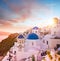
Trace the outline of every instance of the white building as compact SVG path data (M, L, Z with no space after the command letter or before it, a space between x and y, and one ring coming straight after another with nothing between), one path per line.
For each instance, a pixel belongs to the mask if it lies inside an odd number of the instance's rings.
M60 37L60 20L58 20L58 22L54 25L53 26L55 27L51 28L51 35L55 35L56 37Z
M51 49L55 47L57 43L60 43L60 41L56 40L53 40L51 39L52 35L51 34L45 35L45 36L41 38L41 36L39 32L40 31L38 27L34 27L32 30L32 32L27 34L27 36L25 36L21 34L16 38L17 40L17 42L15 42L13 48L12 46L11 51L13 51L12 55L13 53L13 56L15 51L15 57L16 61L22 61L22 59L28 59L29 56L30 58L33 54L35 56L35 60L37 60L37 58L36 58L38 53L42 51L46 51L48 48ZM43 36L43 35L42 34L42 36ZM54 37L55 37L55 36L54 35ZM60 39L59 38L59 40L60 40ZM13 59L13 61L14 61L14 60Z
M23 35L19 35L17 38L17 43L21 44L20 45L20 47L24 48L25 51L32 50L46 50L48 47L46 42L44 41L46 40L41 39L41 36L39 32L40 31L38 27L34 27L32 30L32 33L27 34L26 38L25 36L25 39ZM45 42L45 43L44 44L44 42Z
M27 58L32 56L33 54L36 58L38 53L38 52L45 51L49 48L48 47L46 43L44 43L45 41L44 40L40 38L39 33L39 31L37 27L35 27L32 29L32 33L27 34L27 35L28 36L24 37L25 36L20 34L17 38L17 42L15 42L12 50L14 52L16 52L16 60L19 61L24 58ZM37 60L37 58L34 59Z
M32 30L32 33L34 33L38 35L39 35L39 28L38 27L34 27Z

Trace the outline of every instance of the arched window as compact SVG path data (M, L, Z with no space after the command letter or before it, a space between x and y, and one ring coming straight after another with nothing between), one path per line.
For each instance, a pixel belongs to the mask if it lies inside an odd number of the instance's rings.
M47 44L48 46L48 42L47 40Z
M34 45L33 41L32 44L33 45Z

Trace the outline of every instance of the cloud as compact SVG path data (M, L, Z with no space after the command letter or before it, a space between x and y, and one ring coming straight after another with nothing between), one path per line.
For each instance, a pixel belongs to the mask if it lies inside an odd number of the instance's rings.
M7 27L12 25L10 21L6 20L0 19L0 25L5 26L3 27L7 26Z
M6 20L11 19L12 19L13 13L8 10L1 7L0 8L0 19L8 19Z
M16 33L16 32L20 33L18 32L23 32L29 29L31 27L23 25L18 26L8 25L10 26L2 25L1 24L0 31L5 32Z
M0 13L0 24L4 25L4 26L13 26L12 23L18 23L18 22L23 22L26 21L26 19L28 19L28 18L35 18L35 17L38 17L38 19L41 18L39 15L42 15L43 14L44 15L44 14L47 15L47 14L51 13L51 10L50 7L48 5L43 4L40 2L40 3L37 2L37 0L3 0L6 3L6 5L9 8L9 10L8 9L5 9L0 7L0 11L1 13ZM38 13L36 14L36 13ZM42 13L42 14L41 14ZM38 16L39 16L39 17Z
M4 18L4 11L0 6L0 19Z
M21 19L24 20L32 16L33 11L36 12L40 11L39 12L41 13L42 11L44 14L48 14L51 13L51 9L46 5L41 3L38 3L37 0L4 0L4 1L10 9L10 10L16 14L17 14L21 17L19 18L23 18ZM17 2L17 3L16 4L16 2Z

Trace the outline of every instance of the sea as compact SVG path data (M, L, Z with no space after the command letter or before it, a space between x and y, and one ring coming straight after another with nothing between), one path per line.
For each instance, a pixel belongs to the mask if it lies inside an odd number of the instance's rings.
M0 35L0 42L3 42L1 41L9 36L6 35Z

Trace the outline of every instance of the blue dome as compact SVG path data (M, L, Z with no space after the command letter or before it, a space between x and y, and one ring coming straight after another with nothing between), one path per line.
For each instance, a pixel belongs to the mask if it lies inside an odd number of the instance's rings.
M36 40L34 39L39 39L39 37L34 33L32 33L28 35L27 39Z
M21 39L25 37L23 35L19 35L19 36L17 37Z
M38 29L38 27L34 27L33 29Z

